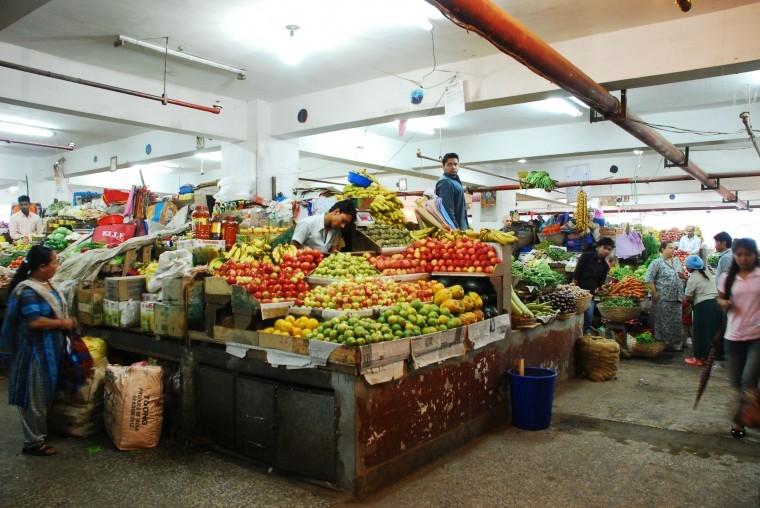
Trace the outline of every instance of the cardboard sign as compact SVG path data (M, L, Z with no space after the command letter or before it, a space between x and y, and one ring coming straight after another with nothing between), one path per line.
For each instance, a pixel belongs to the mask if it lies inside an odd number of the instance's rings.
M93 235L92 242L98 242L105 243L110 246L118 245L132 238L135 233L135 224L112 224L114 225L99 226L95 228Z

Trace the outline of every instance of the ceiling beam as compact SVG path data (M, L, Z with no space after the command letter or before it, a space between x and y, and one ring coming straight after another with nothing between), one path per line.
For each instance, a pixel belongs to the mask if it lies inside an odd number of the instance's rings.
M704 185L721 195L726 202L735 203L736 208L747 208L748 203L738 198L737 194L724 186L714 179L710 179L698 165L652 128L646 125L633 113L625 109L620 101L540 38L491 0L427 0L447 17L461 27L479 34L504 53L514 58L538 75L556 84L653 149Z

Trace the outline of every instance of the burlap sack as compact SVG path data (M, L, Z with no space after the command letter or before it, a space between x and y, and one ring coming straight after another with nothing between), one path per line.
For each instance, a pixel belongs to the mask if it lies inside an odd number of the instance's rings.
M161 367L136 364L128 367L113 365L107 366L104 399L105 406L104 419L105 427L115 446L121 450L130 450L156 447L159 443L163 420L163 388Z
M580 338L578 342L581 355L581 363L584 373L590 380L598 382L611 380L616 378L619 363L620 347L616 341L607 339L602 337L589 336L585 336Z

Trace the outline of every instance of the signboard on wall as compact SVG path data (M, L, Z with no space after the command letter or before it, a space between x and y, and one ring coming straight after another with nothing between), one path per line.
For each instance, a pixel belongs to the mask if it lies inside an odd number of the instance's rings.
M566 167L565 172L565 179L571 181L588 181L590 178L590 169L588 164ZM579 187L569 187L564 190L566 190L567 200L568 204L577 202L577 198Z
M481 193L480 200L481 211L480 220L483 222L494 222L498 220L497 216L496 199L496 191L485 191Z

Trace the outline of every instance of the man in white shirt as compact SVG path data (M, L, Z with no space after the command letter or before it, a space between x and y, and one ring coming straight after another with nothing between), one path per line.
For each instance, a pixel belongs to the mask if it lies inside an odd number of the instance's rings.
M685 230L686 235L681 238L678 245L679 250L688 252L690 254L699 255L701 248L702 242L701 238L695 235L695 230L694 226L687 226Z
M14 241L21 239L30 239L32 235L42 235L43 231L42 222L40 216L30 211L30 197L23 195L18 198L20 210L11 216L9 226L11 239Z
M292 244L299 248L306 247L316 249L326 254L337 250L341 230L356 219L357 210L353 202L345 199L334 204L327 213L314 215L300 220L296 225L292 240Z

